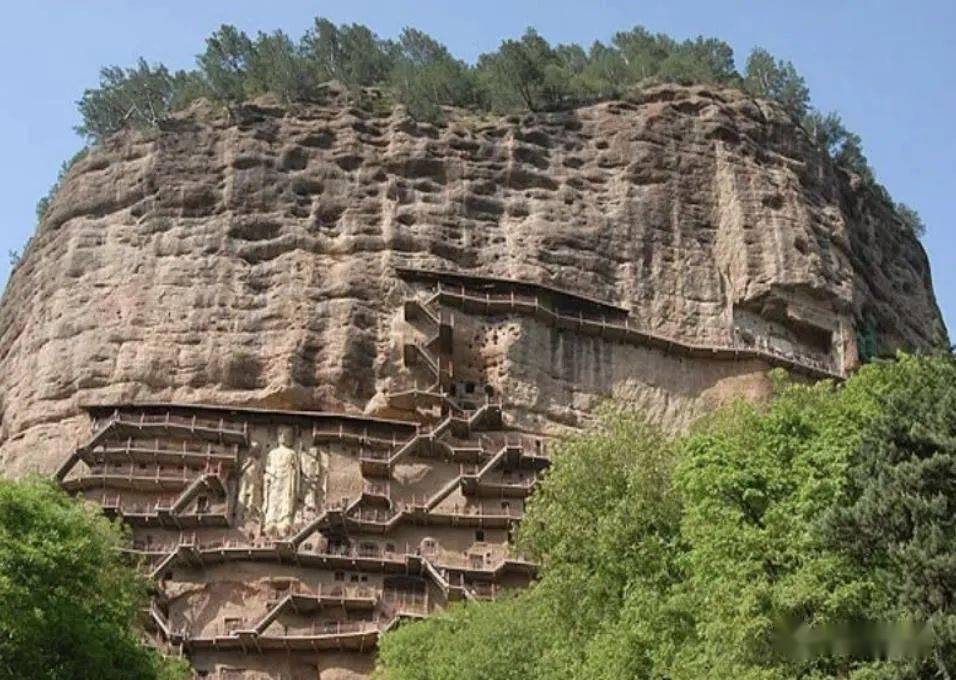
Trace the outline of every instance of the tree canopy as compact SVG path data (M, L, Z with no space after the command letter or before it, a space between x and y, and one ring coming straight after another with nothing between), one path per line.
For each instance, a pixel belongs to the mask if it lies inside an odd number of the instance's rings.
M901 358L868 365L841 386L780 384L769 406L735 404L700 422L686 435L668 438L626 410L609 411L598 431L569 439L556 451L553 467L532 500L519 534L519 546L542 563L539 581L528 591L491 603L459 605L431 620L402 626L382 639L379 676L391 680L443 680L455 678L707 679L947 678L956 670L956 520L956 361L951 357Z
M15 482L0 480L0 667L0 680L126 680L130 678L169 680L189 678L183 664L168 660L139 642L136 625L147 602L146 581L131 566L124 564L118 550L126 539L124 533L94 510L66 496L46 480Z

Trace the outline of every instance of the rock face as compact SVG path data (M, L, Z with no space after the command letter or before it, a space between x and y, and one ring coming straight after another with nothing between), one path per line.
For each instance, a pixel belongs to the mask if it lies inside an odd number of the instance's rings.
M765 394L767 369L778 364L810 377L842 376L858 363L858 335L869 334L879 352L928 348L947 341L922 248L871 190L832 166L778 108L735 91L663 86L632 99L556 113L490 119L453 111L441 126L419 124L374 100L359 107L331 89L326 103L283 107L265 100L243 106L232 119L199 107L152 134L126 133L108 140L72 169L6 291L0 310L0 465L6 475L52 471L89 438L90 416L81 405L171 403L341 413L420 423L433 386L462 405L478 393L502 402L506 428L542 436L583 425L608 395L631 401L670 427L679 427L724 399ZM362 481L323 449L315 427L296 422L297 431L257 430L240 474L224 485L236 526L279 539ZM421 304L451 309L446 357L456 374L444 376L440 359L429 376L429 352L415 359ZM392 484L415 486L428 468L409 463L389 470ZM230 576L238 584L263 576L252 572Z
M158 400L363 411L391 381L397 264L472 271L559 286L626 306L647 330L698 343L726 342L735 327L758 327L785 339L832 346L842 366L854 365L856 331L868 323L875 330L880 352L929 346L947 337L934 299L925 252L870 193L832 168L777 108L731 91L661 87L635 101L605 103L564 113L485 120L461 113L439 128L416 124L392 109L350 107L339 101L287 110L261 103L240 110L237 124L215 116L184 117L156 135L126 134L112 139L74 167L7 290L0 311L3 466L10 472L49 468L71 438L65 433L81 402ZM547 378L558 395L516 397L516 406L554 422L577 423L594 401L564 384L600 370L583 357L570 376L542 364L548 358L531 349L536 365L522 364L522 371ZM658 414L682 422L683 397L702 388L664 370L646 380L627 381L606 353L604 374L592 376L603 394L619 387Z

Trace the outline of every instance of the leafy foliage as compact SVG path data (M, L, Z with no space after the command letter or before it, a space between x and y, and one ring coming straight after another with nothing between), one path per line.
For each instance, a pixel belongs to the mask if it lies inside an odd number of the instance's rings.
M500 111L553 109L618 96L648 80L739 85L750 82L766 84L754 93L787 102L794 97L790 83L801 81L791 65L769 61L774 72L761 79L742 80L735 69L733 51L723 40L700 37L680 43L662 34L652 34L640 27L615 34L609 44L595 42L588 51L578 45L552 45L531 27L518 39L505 39L496 51L481 55L474 67L454 58L443 45L419 30L407 27L397 41L381 39L365 26L355 24L338 26L320 17L298 42L280 31L251 38L233 26L223 25L207 39L205 51L197 57L197 70L172 74L162 66L151 67L142 59L134 70L111 67L103 71L100 87L86 92L79 106L84 122L79 131L95 140L122 128L150 126L199 97L208 97L228 105L270 91L288 100L316 97L320 84L334 79L355 90L371 85L391 89L414 115L434 118L440 105L472 106Z
M390 81L396 92L399 101L404 104L411 115L418 119L436 121L440 118L442 105L461 105L476 101L476 83L473 75L464 63L453 58L446 48L426 34L415 29L406 28L401 35L395 49Z
M146 601L146 583L134 570L123 564L117 549L126 538L116 526L78 502L70 499L45 480L21 482L0 481L0 614L0 679L68 680L86 678L120 679L134 678L171 680L188 677L183 664L169 661L141 645L133 627Z
M737 404L699 422L690 434L669 439L627 412L608 412L599 431L564 442L519 531L519 545L542 563L541 579L531 590L500 602L456 607L436 619L403 627L383 640L379 676L404 680L498 677L613 679L626 678L856 679L949 677L956 662L956 519L956 361L951 357L901 358L868 365L843 386L778 384L777 395L768 407ZM904 621L908 618L932 622L937 637L930 654L889 659L858 651L801 656L783 646L795 624L817 630L850 622Z
M956 671L956 363L951 358L923 360L907 357L894 367L882 371L882 383L878 388L879 416L864 433L849 462L845 487L825 518L826 535L834 548L846 553L874 574L874 580L887 590L892 616L930 623L937 639L934 654L910 670L918 677L951 677Z
M126 127L146 127L155 126L170 114L180 80L186 79L184 75L172 75L164 65L150 66L142 57L134 68L129 69L113 66L101 69L99 87L86 90L77 105L83 121L76 129L78 133L94 141L98 141Z
M857 382L836 393L826 383L813 387L785 387L767 411L740 404L713 417L685 441L677 482L684 504L681 532L689 548L683 558L687 576L672 594L695 619L694 633L673 657L672 666L677 677L716 678L734 676L745 678L841 677L852 670L847 662L835 661L802 664L779 653L775 646L776 634L783 622L795 619L818 625L862 615L874 586L850 559L826 547L814 526L835 500L848 458L874 408Z
M480 81L483 85L492 108L501 111L525 109L535 111L553 107L563 100L566 95L565 82L562 78L562 61L546 40L530 27L520 40L504 40L497 52L480 56L477 66Z
M555 454L558 462L530 503L531 509L519 532L519 546L544 564L544 575L538 587L517 597L483 605L453 608L444 615L405 627L383 639L380 654L384 677L405 680L435 680L443 678L608 678L635 677L631 670L645 666L644 650L646 639L657 639L662 632L643 625L644 617L665 607L657 595L676 579L679 569L673 561L679 508L670 481L675 458L673 446L655 429L636 417L609 411L604 428L592 436L569 439ZM636 627L622 626L625 615L635 617Z
M248 73L245 91L248 96L272 92L287 102L308 98L314 94L316 83L316 75L302 58L300 48L283 31L277 31L271 34L259 33L255 43L251 46L248 58Z
M768 52L761 48L755 48L747 59L744 86L750 92L758 96L779 101L796 119L806 115L809 105L809 91L803 78L799 75L791 62L778 61Z
M231 26L224 25L206 40L206 51L196 58L201 78L212 97L227 103L241 102L248 94L252 94L255 80L249 76L254 60L254 44L245 33ZM250 85L247 89L247 80Z
M904 203L901 202L896 204L896 211L907 230L918 237L924 236L926 227L921 217L917 211Z
M312 30L305 35L302 41L304 56L316 74L317 81L337 80L352 88L383 84L387 81L392 68L394 47L392 43L381 39L365 26L354 24L337 27L326 19L317 18Z
M395 680L432 680L436 678L454 678L458 680L524 680L537 677L539 661L532 652L541 649L546 643L548 633L543 624L548 616L533 598L511 598L481 607L454 606L448 611L426 620L423 625L403 625L384 639L379 647L379 658L389 670L379 672L379 677ZM460 640L466 638L474 644L467 655L461 655ZM427 658L427 664L420 663Z

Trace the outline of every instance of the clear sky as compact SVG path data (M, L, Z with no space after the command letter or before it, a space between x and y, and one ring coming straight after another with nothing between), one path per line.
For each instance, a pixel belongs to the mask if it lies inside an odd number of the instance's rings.
M61 163L83 145L71 128L78 122L74 104L85 88L95 86L102 65L131 65L139 55L178 68L191 66L207 35L224 22L251 32L281 28L297 38L318 14L336 22L362 22L384 37L394 37L406 24L420 28L448 45L454 54L469 61L531 25L552 42L589 43L638 24L680 39L701 35L720 37L733 47L740 66L753 46L763 46L778 57L792 60L807 81L816 107L840 112L848 128L861 135L867 156L892 195L918 209L929 227L924 242L930 256L936 291L950 330L956 337L956 233L952 228L950 200L956 190L956 3L952 0L641 0L571 0L442 2L431 0L312 0L161 0L31 0L6 3L0 47L0 249L0 284L10 273L5 252L20 248L34 230L36 202L54 180Z

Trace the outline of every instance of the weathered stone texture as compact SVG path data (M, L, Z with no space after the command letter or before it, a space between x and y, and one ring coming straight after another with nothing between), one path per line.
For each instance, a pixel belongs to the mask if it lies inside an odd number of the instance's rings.
M933 295L925 252L871 193L830 165L779 109L731 91L660 86L634 101L605 103L561 113L491 118L459 113L439 128L412 122L399 110L377 105L361 108L338 100L287 109L264 100L239 110L237 122L198 109L155 134L126 133L109 140L73 168L4 296L0 312L0 388L2 415L0 466L13 475L33 467L49 471L80 438L79 403L162 400L358 412L377 410L383 393L399 378L402 285L393 274L396 265L471 271L554 285L626 306L648 330L691 342L726 344L736 323L763 325L812 316L837 333L841 368L855 362L854 328L865 318L875 322L881 350L929 346L947 336ZM647 349L611 348L589 339L576 348L559 346L547 329L529 328L518 339L489 339L481 352L500 356L500 389L520 415L548 424L576 424L607 393L630 397L673 423L699 411L706 393L754 390L763 365L682 369Z

